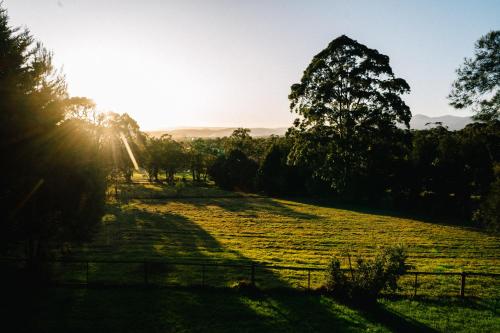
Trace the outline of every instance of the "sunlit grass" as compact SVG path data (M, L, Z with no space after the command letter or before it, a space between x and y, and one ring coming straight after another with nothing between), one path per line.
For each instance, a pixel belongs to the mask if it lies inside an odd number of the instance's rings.
M415 270L443 272L451 271L500 272L499 261L500 245L499 238L470 228L446 224L439 220L428 222L369 211L330 207L314 202L304 202L253 196L245 197L207 185L186 187L174 196L163 199L136 199L110 203L100 231L94 242L74 253L78 257L101 259L125 259L130 260L161 259L173 261L193 260L238 263L258 263L274 265L289 265L325 268L332 255L344 256L347 251L353 256L372 257L379 247L404 243L409 253L409 262ZM455 295L459 292L459 276L445 277L419 277L419 294L425 293L430 288L436 293ZM258 278L264 283L266 279L274 283L282 281L295 286L305 287L306 277L304 272L274 271L259 272ZM468 294L498 294L498 281L493 279L481 280L469 277L467 289ZM124 185L131 197L138 197L153 192L169 193L175 187L158 184ZM407 276L402 279L402 284L405 288L404 294L413 294L413 276ZM321 273L313 273L311 279L312 287L320 286L324 279ZM193 275L199 277L199 271Z
M354 256L372 257L378 247L401 243L406 245L410 256L409 261L418 270L443 272L464 270L498 272L499 238L476 230L435 221L430 222L364 210L325 206L317 202L306 202L250 196L223 191L209 185L173 192L174 187L160 184L123 185L127 190L118 202L111 198L97 238L91 244L73 250L72 257L111 260L146 260L210 262L324 267L332 255L343 255L347 250ZM396 297L386 293L379 301L379 307L368 311L338 303L326 296L292 291L277 294L266 288L291 286L302 289L307 285L307 272L261 268L256 271L257 285L266 291L262 294L252 296L226 289L75 289L50 290L44 297L44 308L31 324L48 331L61 331L60 317L83 330L134 329L142 319L141 329L160 330L165 328L183 331L263 331L366 331L381 332L392 331L489 332L498 331L500 324L497 313L499 292L498 280L467 277L466 294L482 297L462 300L457 297L460 286L458 277L419 277L418 297L412 297L414 276L404 276L399 283L403 288ZM222 268L191 266L153 264L148 267L148 283L184 286L202 285L230 287L239 281L249 281L252 272L246 268ZM121 264L89 263L89 283L141 284L145 281L144 264ZM60 277L67 282L86 283L86 264L67 264L57 271L64 272ZM323 273L312 273L311 288L320 287L324 280ZM125 199L138 196L159 192L166 198L160 199ZM101 321L92 320L97 313L107 319ZM64 330L73 328L66 325Z

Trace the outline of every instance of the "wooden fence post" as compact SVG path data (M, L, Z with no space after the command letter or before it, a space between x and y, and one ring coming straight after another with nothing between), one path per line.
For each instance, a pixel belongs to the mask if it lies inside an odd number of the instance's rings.
M418 279L418 273L415 273L414 288L414 297L417 296Z
M466 274L467 273L463 272L461 274L461 281L460 296L463 297L465 296L465 288L466 278Z

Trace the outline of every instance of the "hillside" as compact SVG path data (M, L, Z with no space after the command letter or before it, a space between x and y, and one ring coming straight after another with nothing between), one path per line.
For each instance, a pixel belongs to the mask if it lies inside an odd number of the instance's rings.
M237 127L205 127L201 128L180 128L167 130L147 131L147 133L155 137L159 137L164 134L170 134L175 139L202 138L212 138L230 136ZM288 128L282 127L284 128L250 128L252 136L257 137L266 137L272 135L284 135L287 129Z
M147 133L155 137L159 137L164 134L170 134L175 139L204 138L212 138L229 136L237 127L195 127L191 128L181 128L151 131L147 131ZM433 126L432 123L440 122L450 130L459 130L463 128L472 121L470 117L462 117L450 115L435 117L431 117L420 114L415 114L410 121L410 128L419 130L429 128ZM287 128L285 127L278 128L250 128L252 137L266 137L272 135L285 135Z
M412 118L410 122L410 128L419 130L434 126L428 123L436 123L441 122L443 126L447 126L449 130L459 130L463 128L467 125L472 122L471 117L462 117L450 115L441 116L437 117L431 117L420 114L415 114Z

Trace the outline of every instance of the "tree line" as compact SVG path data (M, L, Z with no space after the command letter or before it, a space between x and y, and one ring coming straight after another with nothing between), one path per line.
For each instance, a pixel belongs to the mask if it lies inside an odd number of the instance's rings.
M302 144L291 131L284 137L252 138L248 129L238 129L229 137L213 139L198 138L191 141L175 141L168 135L161 138L147 138L144 153L146 166L151 181L158 181L159 170L166 173L165 182L174 183L173 174L183 171L190 171L195 182L212 180L223 189L263 193L273 196L307 196L331 198L343 202L365 204L436 216L470 219L474 217L478 223L494 226L494 222L486 216L495 217L499 194L495 190L498 186L500 171L499 166L500 122L470 124L460 131L451 131L440 125L424 130L414 130L394 129L401 140L381 143L370 152L357 170L350 169L351 174L349 179L342 173L328 173L325 178L318 175L326 160L309 158L305 162L293 160L298 145ZM331 184L342 184L342 188L336 188Z

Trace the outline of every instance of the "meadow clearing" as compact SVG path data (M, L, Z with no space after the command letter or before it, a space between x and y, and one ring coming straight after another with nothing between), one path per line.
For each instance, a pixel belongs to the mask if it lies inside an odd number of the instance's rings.
M100 232L92 243L73 250L70 258L84 258L92 260L154 260L172 262L213 262L229 264L245 264L290 265L304 267L324 267L332 255L343 255L347 250L354 256L372 257L379 246L401 243L406 245L409 253L409 263L419 270L432 271L474 271L499 272L498 254L500 246L497 237L466 227L397 216L388 212L364 210L354 207L336 207L317 201L286 200L223 191L211 186L188 186L180 190L173 187L145 183L120 186L120 200L110 199ZM146 328L150 331L175 332L201 331L208 332L256 331L317 332L335 331L406 332L494 332L500 330L500 321L498 316L499 292L498 280L469 278L467 289L468 297L463 300L457 297L459 282L456 277L429 277L419 282L419 297L412 297L412 276L401 279L402 290L395 295L387 294L378 301L378 308L367 310L340 303L320 294L304 292L306 279L303 272L286 270L258 269L256 281L262 291L256 294L229 288L197 288L201 276L198 266L171 266L153 265L150 269L149 282L174 286L169 288L85 288L81 289L53 288L23 297L16 296L16 300L33 313L34 320L27 323L29 329L35 327L40 331L108 331L112 328L132 332ZM90 264L90 282L126 283L141 282L143 278L142 264ZM230 287L249 277L249 271L238 268L218 267L204 271L205 284L215 287ZM65 279L85 280L85 268L77 264L63 267ZM313 276L312 287L319 287L323 282L323 274L318 272ZM266 287L291 287L295 288L284 290L267 289Z
M105 332L112 331L133 332L146 330L152 332L324 332L500 332L498 279L468 277L466 299L457 298L460 280L456 277L420 277L417 297L413 297L413 276L404 276L400 282L402 289L396 293L385 293L376 306L368 309L338 302L322 294L305 290L307 277L303 271L270 269L274 265L324 268L332 255L373 256L378 247L399 243L405 244L409 254L408 262L420 271L452 271L499 272L498 252L500 247L498 237L467 227L400 216L394 213L328 204L319 200L280 199L223 191L212 186L191 186L189 182L182 188L147 183L120 185L118 201L111 194L101 228L93 242L73 249L67 259L142 261L158 262L148 266L149 284L158 286L151 288L142 285L144 275L143 264L128 264L90 263L88 269L91 288L58 287L39 290L17 290L9 297L9 289L4 293L11 305L6 311L29 313L31 321L15 323L21 331L58 332ZM239 282L249 280L250 270L239 267L207 267L201 274L199 266L165 265L160 262L243 264L267 265L256 270L257 293L238 288ZM86 265L78 264L59 264L60 278L67 282L86 283ZM323 272L313 272L311 288L318 288L323 282ZM135 284L126 288L118 288L119 284ZM200 288L202 275L206 287Z
M336 207L320 200L279 199L224 191L211 186L187 186L181 189L154 184L122 185L120 201L111 200L100 231L92 243L73 251L70 257L94 260L120 260L223 263L228 264L251 264L324 268L333 255L340 256L347 268L346 252L353 257L372 257L380 247L402 243L407 249L409 256L408 262L415 270L433 272L477 272L500 273L500 243L498 237L472 228L435 221L431 222L399 216L394 213L350 207ZM257 280L261 286L291 286L304 288L307 281L306 273L289 270L274 270L268 268L257 270ZM428 294L457 295L459 288L459 276L427 276L419 278L419 293ZM200 267L176 267L176 274L171 268L157 266L156 282L167 281L189 285L199 283ZM120 272L119 279L135 276L138 280L142 279L142 269L128 265L96 265L90 268L92 278L96 281ZM237 268L214 268L205 270L206 282L226 286L249 277L248 271L243 272ZM499 293L498 279L469 277L467 281L467 293L474 296L495 295ZM403 294L413 294L413 276L404 276L401 282ZM312 272L311 287L319 287L323 282L323 273Z

